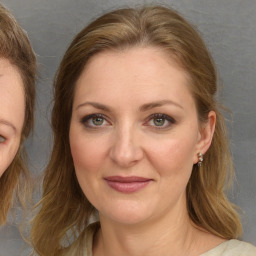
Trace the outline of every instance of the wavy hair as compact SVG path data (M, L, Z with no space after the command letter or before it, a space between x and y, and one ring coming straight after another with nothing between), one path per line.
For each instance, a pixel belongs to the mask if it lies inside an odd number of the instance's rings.
M41 209L35 218L31 234L35 252L41 255L62 255L66 242L72 242L85 228L88 224L89 219L96 211L81 190L76 177L69 144L69 131L73 100L76 83L81 73L90 59L100 52L112 50L123 50L138 46L147 47L158 47L162 49L179 63L189 75L191 83L190 89L195 101L200 122L206 122L210 110L216 111L217 119L216 127L211 146L205 156L204 165L200 168L194 164L191 177L187 186L187 210L192 221L198 226L218 236L226 239L237 238L241 233L240 219L233 206L226 197L224 192L226 183L232 178L233 170L229 149L224 119L220 112L215 99L217 88L217 79L216 70L212 59L203 41L194 28L175 11L161 6L150 6L134 9L130 8L113 11L98 18L82 30L73 40L66 52L61 62L54 81L54 104L52 114L52 127L54 135L54 142L50 161L44 173L43 190L42 198L38 205Z
M23 142L28 136L33 127L34 121L35 84L37 67L35 55L30 43L26 32L22 29L13 16L7 9L0 4L0 58L9 60L11 64L15 66L19 72L22 78L25 98L25 117L21 137L20 145L14 159L10 165L0 178L0 225L4 224L6 222L8 211L12 205L16 197L18 202L25 208L26 203L26 195L28 195L29 187L29 181L30 177L27 166L27 158Z

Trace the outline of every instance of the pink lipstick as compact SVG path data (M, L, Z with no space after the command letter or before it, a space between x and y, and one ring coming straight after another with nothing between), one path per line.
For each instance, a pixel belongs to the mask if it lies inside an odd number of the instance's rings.
M128 177L116 176L111 176L104 178L108 185L113 189L119 192L126 193L131 193L136 192L147 186L152 180L152 179L145 178L141 177L133 176Z

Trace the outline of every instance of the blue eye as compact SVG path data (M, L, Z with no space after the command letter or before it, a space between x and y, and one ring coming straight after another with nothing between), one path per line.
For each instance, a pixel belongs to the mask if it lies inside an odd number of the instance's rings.
M4 143L6 140L6 138L0 135L0 143Z
M149 125L154 127L157 128L161 129L168 128L170 125L175 123L176 121L171 117L167 115L163 114L155 114L151 116L149 120Z
M81 119L81 123L87 127L91 128L95 128L107 125L108 123L103 115L99 114L92 114L87 116L86 116Z

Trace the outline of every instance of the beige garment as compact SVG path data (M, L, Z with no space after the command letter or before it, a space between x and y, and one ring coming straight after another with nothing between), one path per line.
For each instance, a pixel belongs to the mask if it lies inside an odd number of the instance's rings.
M222 243L216 247L200 255L203 256L256 256L256 247L248 243L244 242L234 239L233 239ZM90 225L89 225L86 230L84 234L80 236L78 240L72 244L70 248L66 251L64 255L67 256L93 256L92 253L93 237L95 233L99 228L99 223L94 223Z
M256 247L248 243L234 239L233 239L222 243L216 247L201 255L202 256L256 256Z

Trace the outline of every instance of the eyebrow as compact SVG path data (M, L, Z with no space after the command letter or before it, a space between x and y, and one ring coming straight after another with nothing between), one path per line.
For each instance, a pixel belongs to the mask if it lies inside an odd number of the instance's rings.
M6 125L10 127L16 132L16 127L11 123L5 120L1 119L0 120L0 124Z
M179 108L183 109L183 107L179 104L171 100L160 100L162 101L157 101L149 103L143 105L139 108L141 112L147 111L154 108L163 106L164 105L173 105Z
M143 105L139 107L139 110L142 112L144 112L157 107L160 107L164 105L173 105L181 109L183 109L183 107L179 104L171 100L160 100L162 101L157 101L148 103ZM76 108L76 110L81 107L89 105L89 106L93 106L95 108L105 111L110 112L111 110L111 108L107 106L100 103L94 102L83 102L85 103L79 104Z
M102 104L94 102L85 102L81 104L79 104L76 108L76 110L81 107L89 105L89 106L93 106L93 107L101 110L110 112L111 109L108 107Z

